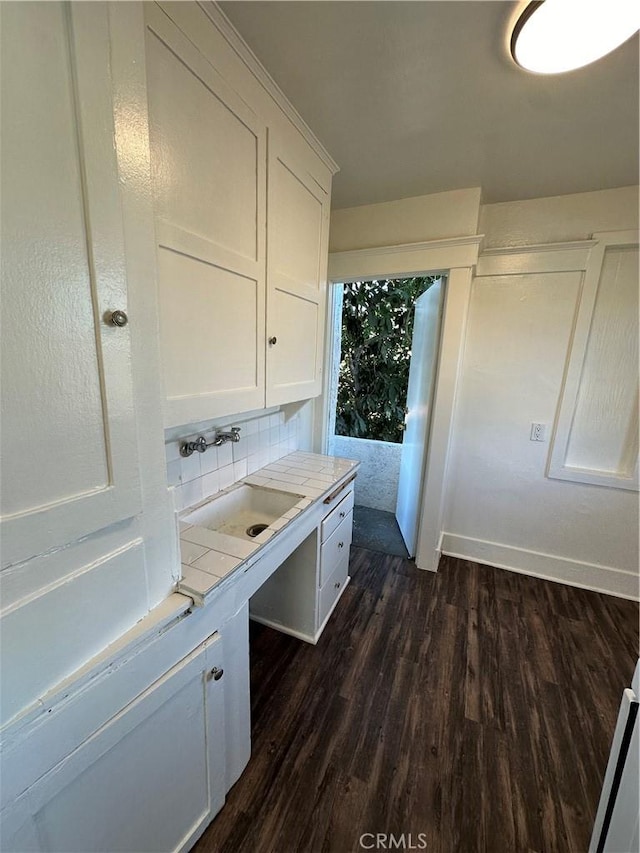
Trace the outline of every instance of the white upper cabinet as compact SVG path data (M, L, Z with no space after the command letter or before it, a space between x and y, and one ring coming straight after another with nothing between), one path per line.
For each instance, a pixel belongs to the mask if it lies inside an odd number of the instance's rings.
M313 397L321 393L324 323L328 250L329 196L309 172L291 156L274 134L270 134L269 146L268 237L268 283L267 316L268 342L266 405L270 406Z
M2 510L2 558L4 567L53 549L138 513L141 507L132 385L129 326L114 326L110 321L112 311L127 311L124 242L115 149L107 6L99 3L46 3L2 3L2 260L1 418Z
M264 369L266 128L172 21L154 3L146 7L148 96L149 100L152 175L157 230L161 348L166 398L166 426L264 406Z
M145 5L147 68L152 172L158 256L161 349L165 391L165 426L174 426L316 396L321 390L329 204L330 172L284 114L294 110L284 101L278 106L264 88L272 83L251 56L252 70L239 59L245 48L216 8L188 3L149 3ZM311 175L316 162L319 178Z

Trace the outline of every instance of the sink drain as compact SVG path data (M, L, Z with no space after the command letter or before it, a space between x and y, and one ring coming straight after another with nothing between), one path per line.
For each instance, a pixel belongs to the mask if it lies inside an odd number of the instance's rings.
M258 523L250 526L246 529L246 534L250 537L256 537L262 532L267 529L268 525L264 523Z

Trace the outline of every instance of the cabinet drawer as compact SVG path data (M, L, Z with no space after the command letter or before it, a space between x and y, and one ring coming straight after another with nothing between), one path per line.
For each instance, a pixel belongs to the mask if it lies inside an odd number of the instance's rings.
M336 528L331 535L321 546L319 581L319 586L323 587L326 581L341 562L346 555L348 563L349 551L352 538L352 525L353 515L350 510Z
M348 580L348 574L349 556L347 552L326 581L320 590L319 599L319 609L318 628L322 627L324 622L338 598L341 594Z
M321 538L322 542L327 541L337 527L346 517L352 511L354 504L354 492L352 487L348 492L323 521L321 527Z

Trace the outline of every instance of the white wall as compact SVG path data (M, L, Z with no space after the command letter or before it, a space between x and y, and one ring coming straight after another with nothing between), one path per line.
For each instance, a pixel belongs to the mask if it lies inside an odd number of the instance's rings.
M622 230L636 226L638 206L638 187L632 187L480 206L478 233L485 235L483 249L505 246L516 246L586 239L594 232L610 230Z
M529 441L531 422L545 422L550 432L557 411L582 275L576 272L478 276L473 282L465 350L448 473L448 498L444 524L443 552L630 596L638 594L638 494L630 491L549 479L544 475L550 444ZM480 219L489 246L521 245L588 238L595 231L638 228L637 188L617 190L483 207Z
M529 441L530 422L543 422L552 427L558 405L578 297L580 272L477 277L473 283L452 438L453 445L447 470L447 503L443 524L443 552L630 596L638 595L638 494L629 491L549 479L544 475L550 444ZM483 249L585 240L595 232L638 228L638 187L628 187L613 190L479 206L479 191L468 190L336 211L332 213L330 247L333 252L479 233L485 235Z
M329 252L337 252L426 241L477 234L477 230L481 188L471 188L402 199L395 201L332 211L329 244Z
M402 444L335 435L329 438L329 454L344 458L359 460L361 464L355 484L355 504L385 511L395 513L402 448Z

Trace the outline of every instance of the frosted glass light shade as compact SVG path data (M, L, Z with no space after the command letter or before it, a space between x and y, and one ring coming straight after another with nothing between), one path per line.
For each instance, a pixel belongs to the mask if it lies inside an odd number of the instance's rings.
M640 3L636 0L546 0L527 4L516 24L511 40L511 52L516 62L526 70L546 74L561 73L587 65L612 51L632 36L640 27Z

